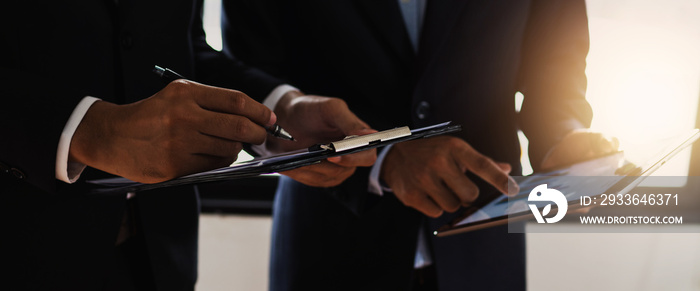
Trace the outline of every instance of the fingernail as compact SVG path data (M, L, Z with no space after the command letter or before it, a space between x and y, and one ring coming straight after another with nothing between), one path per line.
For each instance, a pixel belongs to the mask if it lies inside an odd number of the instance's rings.
M275 113L273 112L271 112L270 120L269 121L267 125L267 126L271 126L275 124L277 121L277 117Z
M358 134L361 135L371 134L374 133L378 132L377 130L366 128L359 130Z
M327 159L330 162L336 163L340 162L342 158L340 157L331 157Z
M506 169L503 169L503 170L506 174L510 174L511 170L512 172L512 168L509 164L505 164L507 165Z
M445 212L443 211L439 211L441 212L438 212L435 214L431 216L431 215L428 216L430 216L433 218L437 218L441 216L443 216L441 215Z
M516 182L513 178L509 176L508 179L508 191L507 195L509 196L513 196L518 194L519 192L519 187Z

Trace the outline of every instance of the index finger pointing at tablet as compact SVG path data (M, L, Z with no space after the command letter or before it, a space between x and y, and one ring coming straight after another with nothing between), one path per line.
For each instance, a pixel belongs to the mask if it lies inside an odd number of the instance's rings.
M468 170L480 177L493 186L498 190L503 193L510 196L516 195L519 191L519 187L513 178L508 175L511 169L501 166L490 158L481 154L466 143L462 143L461 150L454 153L456 159L464 172Z

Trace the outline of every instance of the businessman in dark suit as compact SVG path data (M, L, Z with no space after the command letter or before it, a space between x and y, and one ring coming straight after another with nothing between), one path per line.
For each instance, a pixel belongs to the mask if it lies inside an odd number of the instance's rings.
M201 23L201 1L81 1L9 2L0 13L0 113L0 180L3 262L7 267L2 274L2 286L9 290L193 290L196 278L197 233L199 208L196 188L190 187L117 195L89 194L92 187L85 180L116 175L147 183L158 182L195 172L224 166L232 163L244 143L259 144L267 137L264 126L275 123L277 117L267 108L241 92L178 79L165 86L151 71L155 64L163 65L201 82L245 91L257 100L263 100L281 81L244 65L213 50L206 45ZM325 121L337 121L349 126L364 126L347 108L330 106L337 109L334 118ZM337 126L330 122L330 135L343 136L362 129ZM355 156L365 164L373 162L373 152ZM324 99L316 104L344 104L333 99ZM341 169L351 172L353 167L346 159Z
M464 128L453 136L402 143L382 151L373 169L361 169L336 188L314 180L298 182L282 177L274 207L270 278L270 290L409 290L413 288L448 290L525 290L525 235L508 232L503 226L445 238L434 238L429 233L454 218L460 206L478 204L491 194L507 191L508 174L520 174L520 147L516 131L521 128L530 140L530 160L537 170L613 149L613 145L597 134L577 131L588 126L593 115L585 98L586 78L584 73L588 42L587 18L584 1L415 1L275 1L223 0L224 51L289 82L301 91L290 90L274 109L282 109L303 93L340 97L362 119L378 130L407 125L414 128L451 120ZM514 96L519 91L525 95L522 111L516 114ZM562 142L592 145L578 149L555 146ZM280 117L280 123L293 133L297 126Z

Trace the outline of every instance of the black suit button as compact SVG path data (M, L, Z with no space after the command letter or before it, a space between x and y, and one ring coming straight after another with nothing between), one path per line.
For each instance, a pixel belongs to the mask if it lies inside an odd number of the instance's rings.
M1 162L0 163L0 173L5 174L9 174L10 172L11 167Z
M416 108L416 115L419 119L423 120L427 118L429 116L430 110L430 105L429 103L425 101L421 101Z
M133 38L131 34L127 32L126 32L122 34L121 40L121 44L123 48L127 50L132 48L133 46Z
M26 176L23 172L18 169L14 168L13 167L10 171L14 177L21 180L26 178Z

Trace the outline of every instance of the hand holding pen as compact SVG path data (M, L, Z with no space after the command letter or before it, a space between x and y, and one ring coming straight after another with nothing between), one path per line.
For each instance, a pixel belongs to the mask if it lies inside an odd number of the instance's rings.
M160 76L162 79L168 83L178 79L186 79L186 78L174 71L167 68L163 68L156 65L153 70L153 72ZM295 141L295 139L285 130L277 124L273 124L272 126L265 126L266 131L275 137L287 140Z
M264 127L270 127L277 123L277 117L271 110L238 91L209 86L186 80L177 80L170 83L154 95L134 103L120 105L104 101L96 101L91 105L74 133L69 150L69 162L76 162L138 182L147 183L157 183L190 174L228 166L234 162L244 143L259 144L264 142L268 134Z
M337 98L304 95L297 91L289 91L278 102L276 108L280 109L279 121L295 131L295 135L299 134L299 142L289 142L289 140L295 140L276 124L265 127L268 132L280 139L267 139L265 146L270 153L279 153L308 147L317 143L338 140L349 135L362 135L376 132L354 114L350 110L345 102ZM329 187L338 185L352 174L358 166L371 166L377 157L374 149L340 157L332 158L317 164L288 171L281 173L307 185L318 187ZM170 83L174 80L185 78L171 70L156 66L154 72ZM295 116L289 116L288 112L295 112Z

